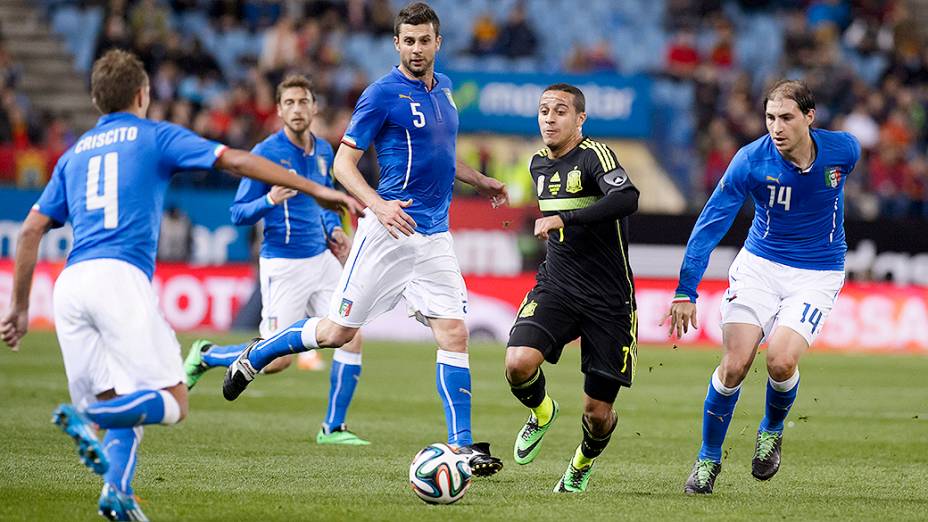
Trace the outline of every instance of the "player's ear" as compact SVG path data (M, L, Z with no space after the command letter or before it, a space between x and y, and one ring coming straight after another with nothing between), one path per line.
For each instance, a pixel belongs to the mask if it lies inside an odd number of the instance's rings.
M399 37L398 36L394 36L394 38L393 38L395 50L398 52L400 51L399 41Z
M587 118L587 114L584 112L582 112L578 114L577 120L578 126L582 126Z
M443 40L441 35L437 35L436 38L436 52L439 51Z
M807 120L807 125L811 126L814 121L815 117L815 109L813 108L808 111L805 116L806 122Z

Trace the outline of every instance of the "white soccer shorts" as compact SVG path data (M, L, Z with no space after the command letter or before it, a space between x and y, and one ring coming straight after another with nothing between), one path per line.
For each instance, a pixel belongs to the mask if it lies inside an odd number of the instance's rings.
M96 395L111 388L120 396L143 389L162 389L185 381L179 344L174 332L162 315L151 282L140 269L124 261L112 259L92 259L66 267L56 280L53 299L55 327L65 366L72 402L82 408L97 401Z
M259 272L262 301L262 320L259 328L261 337L266 338L299 320L309 316L323 316L327 311L342 268L338 260L329 250L313 257L303 259L259 258Z
M742 249L733 262L729 271L729 288L724 294L721 306L722 323L745 323L757 325L763 329L764 339L768 339L777 326L785 326L801 334L810 346L820 333L844 283L845 275L844 271L802 269L789 266L762 258Z
M466 288L453 247L453 241L450 232L427 235L415 234L394 239L370 210L366 210L359 223L350 254L331 300L328 319L344 326L357 328L394 308L402 297L406 298L410 315L421 319L433 318L464 319L466 307Z

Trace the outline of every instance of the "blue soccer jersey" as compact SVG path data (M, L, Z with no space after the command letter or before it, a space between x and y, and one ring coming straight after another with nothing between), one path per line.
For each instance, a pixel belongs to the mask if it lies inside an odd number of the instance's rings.
M700 215L689 239L681 271L677 295L689 297L694 303L697 297L696 289L708 264L709 255L728 230L747 196L753 199L755 209L754 218L744 248L757 256L795 268L817 270L843 270L847 247L845 239L843 191L847 175L852 172L860 156L860 145L849 133L812 129L811 134L816 152L815 160L807 170L801 171L780 154L768 134L739 150Z
M373 143L380 167L380 178L377 193L386 200L412 200L412 205L404 210L417 222L416 232L423 234L441 233L448 230L448 215L455 175L458 116L452 97L452 84L447 76L436 72L434 86L430 91L422 81L408 79L396 66L392 71L369 86L360 97L342 142L356 149L365 150Z
M247 178L242 178L233 204L230 209L233 223L237 225L252 225L264 218L264 235L260 256L266 258L284 258L295 259L314 257L327 249L327 239L341 222L338 213L323 208L311 197L301 193L288 200L272 205L266 198L272 186ZM280 165L294 173L322 185L333 187L331 171L334 156L330 143L311 135L314 141L313 154L308 154L289 139L282 129L255 146L252 152Z
M173 173L184 170L210 169L226 147L205 139L182 127L166 122L156 122L120 112L102 116L95 127L86 133L58 160L50 180L33 209L47 216L60 225L69 221L73 229L74 241L67 262L67 266L90 259L107 258L123 260L139 268L151 279L153 275L165 193Z

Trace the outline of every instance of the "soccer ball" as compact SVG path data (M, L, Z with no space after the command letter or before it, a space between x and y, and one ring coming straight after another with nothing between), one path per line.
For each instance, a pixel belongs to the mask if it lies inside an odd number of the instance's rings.
M418 452L411 463L409 471L409 478L412 489L420 499L431 504L451 504L461 499L470 486L472 473L466 455L461 455L444 443L434 443Z

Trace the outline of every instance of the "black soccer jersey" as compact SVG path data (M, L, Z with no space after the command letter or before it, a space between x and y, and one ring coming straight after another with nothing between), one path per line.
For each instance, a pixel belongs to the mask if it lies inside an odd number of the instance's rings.
M564 229L549 232L546 259L539 268L537 279L540 284L560 290L575 300L579 305L609 310L618 313L628 313L635 309L633 277L628 258L628 230L627 219L603 221L582 225L567 225ZM541 211L546 216L587 207L595 203L606 194L619 190L637 190L617 160L613 151L604 144L585 138L580 144L564 156L552 160L547 148L535 153L529 165Z

